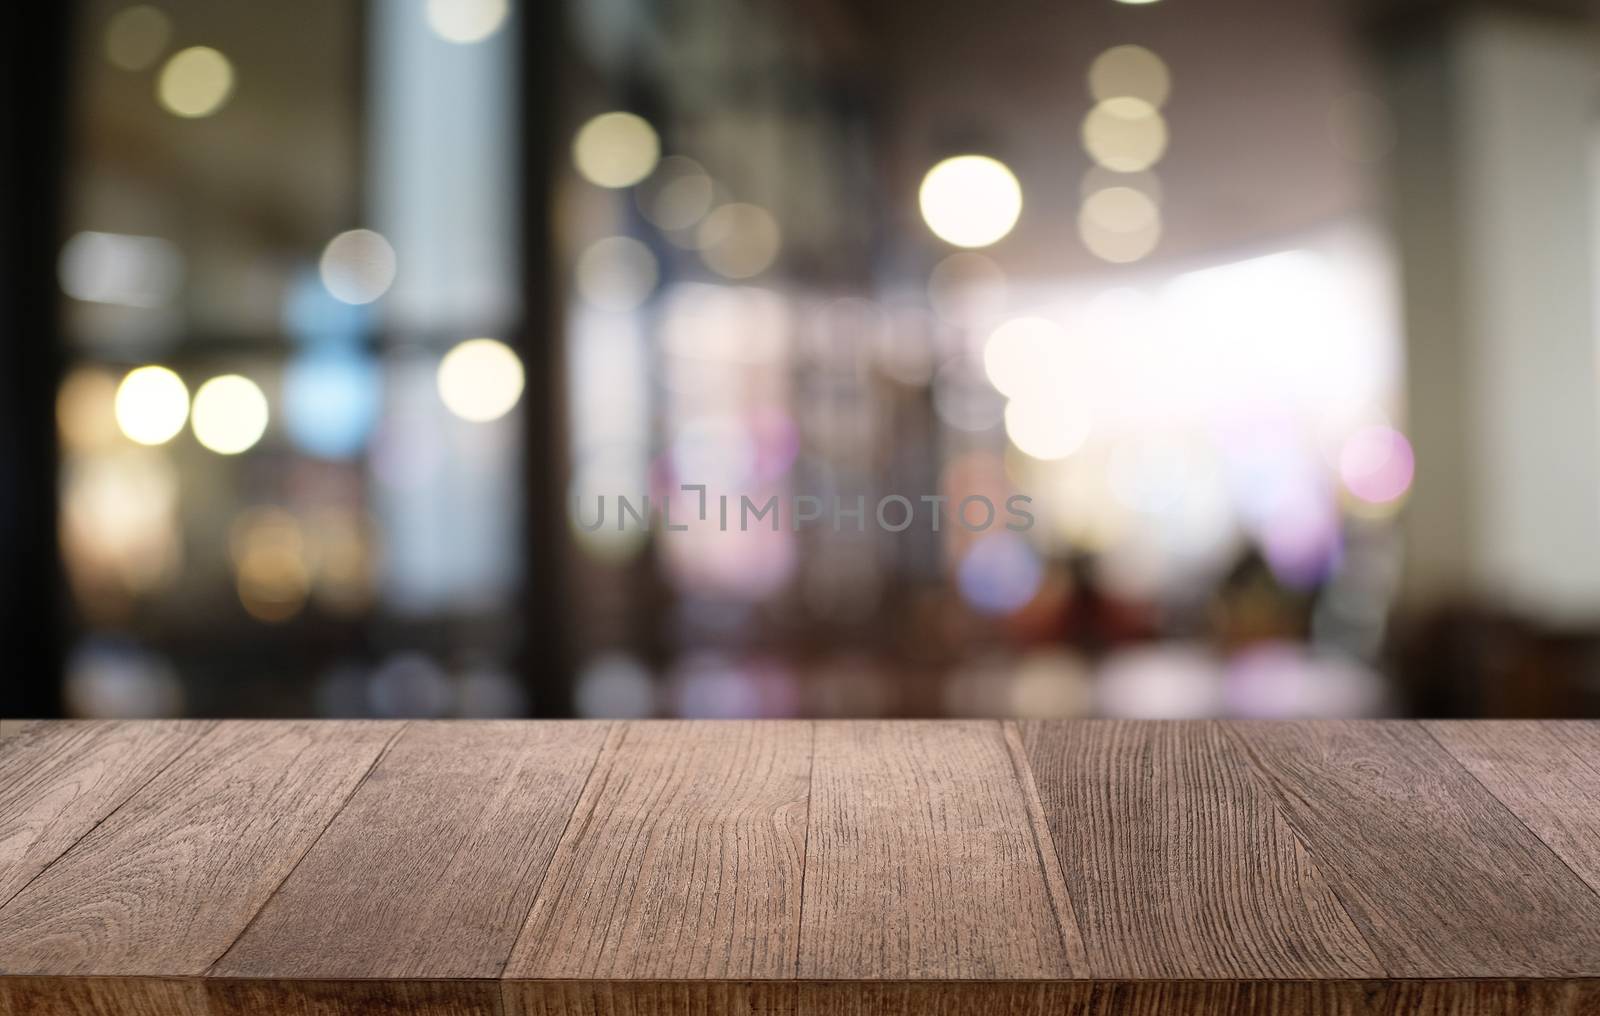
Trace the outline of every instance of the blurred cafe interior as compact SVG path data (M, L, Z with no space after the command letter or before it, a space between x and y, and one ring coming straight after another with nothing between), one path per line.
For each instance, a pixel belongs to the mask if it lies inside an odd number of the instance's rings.
M1600 8L1585 2L851 0L84 0L13 10L5 44L0 461L7 716L624 717L1175 717L1600 716Z

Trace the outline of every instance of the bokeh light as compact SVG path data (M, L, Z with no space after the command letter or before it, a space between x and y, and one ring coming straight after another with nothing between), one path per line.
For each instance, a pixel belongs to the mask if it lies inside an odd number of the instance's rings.
M640 306L654 290L659 276L657 260L649 248L639 241L628 236L614 236L598 240L581 254L575 268L575 286L585 301L599 309L620 312L631 311Z
M952 324L978 326L986 324L1004 312L1007 300L1007 279L1003 270L989 257L972 251L960 251L948 255L935 266L929 277L927 291L929 305L939 317Z
M320 259L320 274L327 291L342 302L355 305L371 303L386 293L396 277L397 261L395 251L384 236L369 229L356 229L337 234L326 246Z
M461 44L475 43L487 38L499 29L509 13L508 0L427 0L426 15L429 27L440 38L446 41Z
M231 64L223 54L210 47L197 46L182 50L172 56L163 67L157 81L157 98L170 113L185 118L202 118L216 113L227 102L234 89L234 72Z
M1125 96L1141 100L1159 109L1166 101L1170 88L1170 74L1166 65L1153 51L1137 45L1120 45L1104 51L1092 62L1088 75L1090 91L1097 103Z
M1032 391L1044 381L1061 358L1066 342L1064 332L1056 323L1043 318L1031 316L1011 319L998 326L989 336L984 345L983 360L985 375L997 391L1011 399Z
M781 232L775 219L764 208L746 203L730 203L719 207L706 216L699 226L697 240L702 260L714 272L729 279L745 279L760 274L774 263L781 247Z
M990 531L977 538L961 560L958 571L958 587L964 600L977 612L990 615L1006 615L1014 613L1029 603L1039 590L1044 574L1043 564L1038 555L1023 538L1013 533ZM978 510L971 508L973 525L980 521Z
M144 70L154 65L168 45L172 32L171 19L157 7L141 4L125 8L112 17L107 24L104 41L105 55L109 62L121 69L131 71Z
M175 245L161 238L92 231L76 233L63 247L58 264L58 278L64 293L77 300L137 307L158 307L170 302L181 286L183 273L183 258Z
M377 421L381 399L381 384L375 364L362 352L338 349L305 353L291 360L284 369L281 398L284 428L290 440L303 451L324 459L342 459L358 453L366 444Z
M1372 504L1385 504L1397 500L1409 490L1414 476L1415 465L1412 447L1403 434L1391 427L1378 425L1361 428L1344 443L1339 457L1339 472L1344 485L1355 497Z
M586 123L576 135L573 147L574 165L585 179L598 186L615 189L632 186L647 177L657 165L660 149L659 139L653 127L641 117L629 112L609 112L598 115Z
M280 623L298 614L305 605L311 586L311 573L304 531L298 519L285 509L275 506L264 506L246 511L235 521L230 534L229 547L236 574L236 591L242 606L254 619L267 623Z
M710 211L715 198L715 184L697 161L681 156L670 156L661 160L651 177L636 193L636 201L641 212L647 220L664 231L673 232L690 229Z
M1085 148L1097 163L1113 171L1128 173L1146 170L1159 161L1167 147L1167 131L1165 122L1157 108L1143 99L1124 96L1102 101L1096 104L1084 121L1082 135Z
M1007 403L1004 415L1006 435L1017 449L1034 458L1047 461L1065 458L1080 450L1090 435L1092 419L1090 410L1083 400L1069 392L1063 392L1054 398L1042 397L1016 398Z
M927 172L919 189L919 206L925 222L936 236L956 246L974 248L992 245L1010 233L1018 220L1022 207L1022 193L1019 183L1010 169L996 159L981 155L962 155L943 160Z
M120 433L114 411L118 379L103 369L85 366L73 369L64 379L57 393L56 410L57 425L63 446L74 451L87 452L114 445Z
M196 438L202 446L218 454L229 455L241 453L257 443L266 430L269 415L267 399L256 383L240 375L230 374L212 378L201 385L193 398L192 425Z
M587 718L632 719L649 717L656 712L656 691L650 671L631 655L612 651L590 660L579 673L574 691L574 705L578 715Z
M1078 219L1079 234L1086 248L1099 259L1114 263L1128 263L1142 259L1153 251L1161 237L1161 224L1159 208L1151 198L1139 190L1130 187L1116 186L1091 193L1084 201Z
M129 439L143 445L160 445L172 439L183 427L189 412L189 397L187 388L177 375L165 367L152 365L136 368L127 374L118 387L115 399L115 414L118 426Z
M474 422L488 422L505 415L519 401L524 385L524 369L518 356L505 344L491 338L475 338L459 343L442 358L437 371L437 388L442 401L449 410L462 419Z

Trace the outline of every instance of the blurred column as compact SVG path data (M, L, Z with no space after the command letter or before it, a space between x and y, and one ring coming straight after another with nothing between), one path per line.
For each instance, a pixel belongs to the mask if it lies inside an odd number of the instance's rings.
M1417 456L1416 480L1407 516L1407 599L1419 608L1469 599L1553 621L1600 617L1600 385L1597 381L1594 126L1600 69L1586 21L1557 15L1483 10L1437 12L1390 35L1384 56L1399 138L1395 219L1402 259L1408 342L1409 426Z
M57 456L54 407L62 357L55 265L61 238L61 203L69 87L69 47L75 5L41 4L0 32L0 258L0 647L5 675L0 681L0 717L53 717L62 713L61 688L62 587L56 533Z

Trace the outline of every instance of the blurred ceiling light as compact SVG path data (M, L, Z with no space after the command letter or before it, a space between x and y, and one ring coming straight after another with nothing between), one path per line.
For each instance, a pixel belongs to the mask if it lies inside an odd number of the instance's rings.
M659 139L653 127L641 117L627 112L607 112L591 118L577 133L573 147L574 165L585 179L598 186L615 189L632 186L647 177L657 165L660 149Z
M56 420L62 443L66 448L82 452L103 448L115 442L120 432L116 422L114 408L117 386L116 378L105 370L93 367L79 367L69 373L58 391L56 405Z
M1100 101L1087 115L1082 128L1083 141L1087 150L1097 163L1111 170L1128 173L1146 170L1159 161L1166 148L1167 132L1165 122L1157 108L1143 99L1123 96Z
M1112 187L1128 187L1139 191L1159 206L1165 194L1159 177L1152 169L1130 173L1121 173L1097 164L1089 167L1080 184L1080 197L1086 199L1095 192Z
M1121 264L1140 260L1153 251L1159 242L1161 231L1159 214L1146 215L1142 224L1128 230L1110 229L1094 216L1104 216L1123 224L1135 222L1145 209L1136 209L1129 205L1107 203L1108 207L1092 207L1087 201L1078 221L1080 238L1090 253L1104 261Z
M58 278L64 292L72 298L84 301L146 308L164 305L176 294L182 282L183 260L177 248L170 242L160 238L91 231L76 233L63 247L58 263Z
M1159 208L1145 193L1130 187L1116 186L1097 191L1085 199L1080 211L1081 219L1101 229L1122 234L1142 232L1159 220Z
M1340 454L1339 472L1345 486L1355 497L1372 504L1384 504L1397 500L1409 490L1414 476L1415 463L1413 450L1408 440L1396 429L1386 426L1368 426L1356 432L1345 443Z
M669 156L660 162L647 185L635 194L638 207L647 220L664 231L677 231L689 229L701 220L711 208L715 195L715 186L711 178L696 161L682 156Z
M1091 427L1090 414L1083 400L1063 391L1054 397L1029 397L1012 399L1006 405L1004 419L1007 436L1016 448L1033 458L1048 461L1066 458L1079 450L1087 440Z
M109 62L122 69L132 71L143 70L153 65L169 43L172 32L171 19L158 8L142 4L128 7L115 14L107 24L104 41L105 55Z
M498 30L510 12L507 0L427 0L426 16L429 26L436 35L445 41L462 44L476 43L488 37Z
M970 251L961 251L949 255L939 262L930 274L927 288L929 305L940 318L955 324L983 324L1004 312L1006 300L1007 279L1004 272L994 261L982 254Z
M165 367L152 365L135 368L124 377L116 392L114 408L118 426L129 439L143 445L160 445L170 440L181 430L188 416L189 400L187 388L177 375Z
M1052 373L1052 368L1066 342L1062 329L1052 321L1037 317L1024 317L1008 320L995 329L986 340L983 351L984 374L997 391L1009 398L1014 398L1032 390L1042 376Z
M1088 73L1089 88L1094 99L1099 102L1121 97L1139 98L1157 109L1164 104L1170 92L1170 74L1166 65L1158 55L1146 48L1135 45L1120 45L1104 51L1093 62Z
M659 274L657 261L650 249L638 240L625 236L614 236L599 240L586 249L578 260L575 271L575 285L580 295L591 305L603 310L622 312L631 311L640 306L655 289Z
M265 432L269 415L267 399L256 383L240 375L230 374L212 378L200 386L194 397L191 425L199 444L223 456L238 454L255 445Z
M516 353L503 343L490 338L476 338L461 342L444 355L438 367L437 386L441 399L449 410L460 418L473 422L492 421L506 414L518 402L524 386L524 369Z
M1327 126L1330 143L1343 156L1357 163L1375 163L1388 156L1397 142L1397 128L1388 105L1380 97L1362 92L1351 92L1336 98L1329 109Z
M355 229L338 234L326 246L320 260L320 272L323 283L329 293L342 302L354 305L371 303L386 293L396 278L397 262L395 251L384 236L369 229Z
M730 279L744 279L757 275L772 265L781 247L781 234L778 224L769 212L759 206L743 203L730 203L715 209L700 224L697 240L703 262L714 272Z
M223 54L209 47L195 46L180 51L168 59L159 76L157 86L158 99L169 112L184 118L202 118L217 112L230 97L234 84L234 72L231 64Z
M920 187L919 203L922 216L932 232L945 241L960 247L975 248L989 246L1009 234L1018 220L1022 207L1022 192L1016 177L1002 162L983 155L962 155L943 160L927 172Z

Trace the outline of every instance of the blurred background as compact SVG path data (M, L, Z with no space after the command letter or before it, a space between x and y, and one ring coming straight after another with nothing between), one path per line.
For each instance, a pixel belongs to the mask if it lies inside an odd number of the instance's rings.
M271 4L90 1L37 6L6 34L0 478L7 716L1600 716L1600 410L1595 13L1588 4L1217 0L956 3L951 0L284 0ZM740 518L775 497L776 516Z

